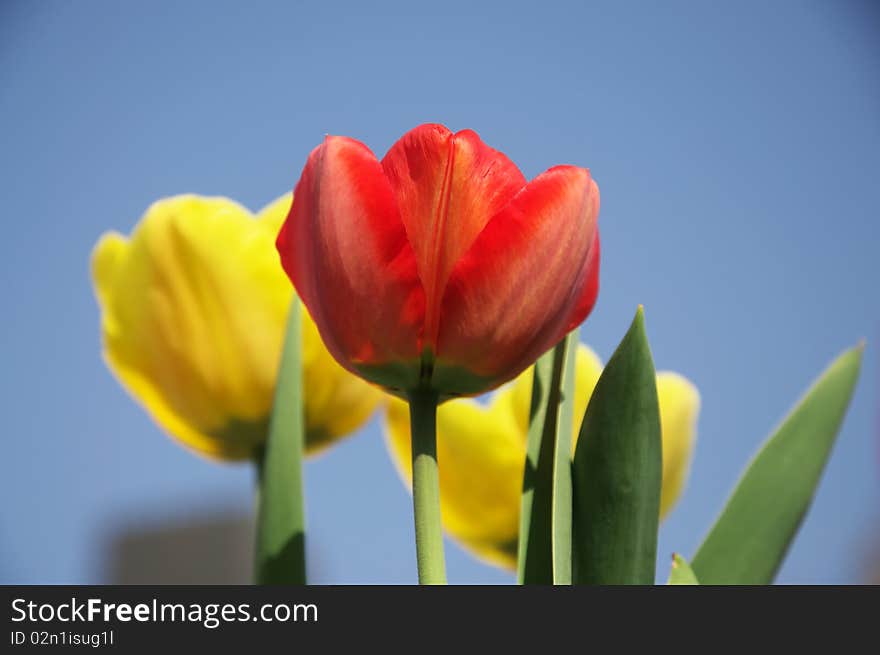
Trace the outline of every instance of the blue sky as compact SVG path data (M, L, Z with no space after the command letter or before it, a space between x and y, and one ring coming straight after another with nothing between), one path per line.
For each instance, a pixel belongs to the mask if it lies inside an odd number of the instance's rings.
M227 3L5 2L0 10L0 173L3 207L0 399L3 403L4 447L0 465L0 582L85 583L106 580L106 538L126 522L157 522L226 508L247 513L254 502L251 470L199 460L162 435L116 383L101 362L97 312L88 275L88 252L107 228L128 232L153 199L183 192L229 195L255 210L294 186L307 154L326 133L353 135L381 154L406 130L428 120L475 131L518 163L528 178L560 162L589 166L601 189L602 286L597 307L581 334L606 360L642 302L656 363L689 376L704 398L698 446L686 495L662 528L659 557L664 564L673 550L692 554L752 452L805 388L838 352L865 337L868 341L861 381L818 495L778 580L814 583L859 581L870 546L880 540L877 342L880 338L877 188L880 171L880 11L870 2L475 3L451 1L440 3ZM311 554L321 563L315 580L327 582L414 582L410 500L386 455L375 420L360 434L306 466ZM449 543L447 568L452 582L510 582L510 575L485 566Z

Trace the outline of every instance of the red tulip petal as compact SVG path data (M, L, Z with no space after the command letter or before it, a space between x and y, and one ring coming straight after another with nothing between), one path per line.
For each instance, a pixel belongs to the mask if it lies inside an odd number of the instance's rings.
M583 282L578 282L582 287L582 291L575 304L563 333L566 334L583 322L591 312L596 303L599 287L600 237L597 229L594 234L594 241L590 248L581 273ZM598 214L599 192L596 186L594 196L596 205L595 210L597 216Z
M452 271L443 298L435 372L467 371L482 378L493 378L494 386L514 377L585 318L596 301L599 252L597 222L599 203L598 189L587 170L570 166L559 166L546 171L530 183L492 219Z
M426 124L411 130L394 145L382 160L382 166L396 196L401 218L417 257L419 273L425 289L426 303L425 345L434 345L440 318L438 309L449 274L459 259L469 248L491 218L503 208L527 182L520 171L505 155L485 145L474 131L466 130L453 134L442 125Z
M418 360L425 305L424 292L418 277L415 256L401 221L394 194L377 159L365 145L350 138L329 136L311 153L296 188L290 213L278 237L277 244L284 268L314 320L327 347L339 362L350 369L387 363Z

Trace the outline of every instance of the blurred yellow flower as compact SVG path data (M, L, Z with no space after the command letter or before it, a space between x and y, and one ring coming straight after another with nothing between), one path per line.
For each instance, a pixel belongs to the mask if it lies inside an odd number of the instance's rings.
M116 232L104 233L92 253L92 276L100 309L104 359L123 386L141 403L160 426L186 446L211 457L232 460L252 458L265 439L288 312L294 292L279 263L274 241L292 201L289 193L254 215L228 198L185 195L159 200L148 209L129 239ZM303 373L307 452L314 452L357 428L370 416L382 393L342 369L326 350L311 319L303 312Z
M437 456L439 465L442 519L447 532L481 559L511 569L515 568L522 484L533 372L530 367L510 384L498 390L485 406L472 399L453 400L439 406L437 418ZM663 482L661 496L661 517L666 515L680 496L687 476L695 439L700 400L698 390L685 378L673 372L659 372L657 376L663 443ZM388 397L384 424L387 444L397 467L406 482L411 483L411 455L408 405L396 398ZM576 445L580 421L603 368L598 356L585 345L579 344L576 356L576 387L574 441Z

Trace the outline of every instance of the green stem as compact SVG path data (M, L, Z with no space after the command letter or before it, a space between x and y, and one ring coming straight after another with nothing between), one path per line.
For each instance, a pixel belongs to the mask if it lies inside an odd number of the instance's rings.
M436 422L437 394L432 391L417 390L409 395L412 443L412 467L415 532L419 584L445 584L446 580L440 507L438 466L436 454Z

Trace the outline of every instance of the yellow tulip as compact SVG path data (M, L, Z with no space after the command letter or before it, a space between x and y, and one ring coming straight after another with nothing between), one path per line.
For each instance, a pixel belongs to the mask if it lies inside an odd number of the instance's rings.
M294 292L280 265L274 241L292 201L289 193L255 215L227 198L186 195L159 200L148 209L129 239L116 232L104 233L92 253L92 274L100 312L104 359L119 381L165 431L193 450L215 458L231 460L253 458L265 439L288 312ZM343 370L326 350L311 319L303 312L303 376L307 452L314 452L357 428L370 416L380 398L380 392Z
M437 455L439 466L442 521L447 532L481 559L511 569L515 568L521 496L533 372L531 367L508 385L497 391L485 406L472 398L452 400L440 406L437 415ZM666 515L680 496L686 480L694 444L700 400L697 390L686 378L671 372L660 372L657 376L663 446L663 481L661 495L661 517ZM408 405L396 398L388 397L385 418L386 442L397 467L407 484L411 484L411 455ZM598 355L580 343L576 355L576 385L574 445L578 436L579 424L602 370Z

